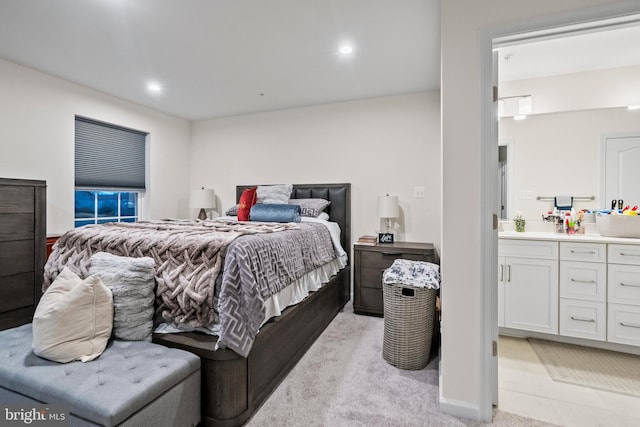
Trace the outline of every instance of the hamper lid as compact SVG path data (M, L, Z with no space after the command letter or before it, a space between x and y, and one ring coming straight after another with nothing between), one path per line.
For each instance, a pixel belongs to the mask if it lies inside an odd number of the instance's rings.
M396 259L390 267L383 272L383 284L399 284L423 288L435 289L439 289L440 285L440 278L439 265L433 263L422 261L417 261L402 259Z

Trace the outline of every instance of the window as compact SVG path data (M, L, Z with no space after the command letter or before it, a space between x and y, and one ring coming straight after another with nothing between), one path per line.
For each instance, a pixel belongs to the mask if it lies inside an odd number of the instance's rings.
M97 224L109 222L134 222L138 220L138 201L139 193L130 191L107 191L75 190L75 226L78 227L89 224Z
M89 224L97 224L109 222L136 222L139 218L141 201L145 188L145 155L146 133L76 116L75 132L75 226L78 227Z

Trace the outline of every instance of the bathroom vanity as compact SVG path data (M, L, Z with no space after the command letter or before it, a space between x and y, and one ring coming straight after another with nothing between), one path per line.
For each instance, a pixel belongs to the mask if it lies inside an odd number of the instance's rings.
M640 239L607 237L598 235L567 235L550 232L500 232L499 236L498 293L498 324L501 334L523 337L535 337L640 354Z

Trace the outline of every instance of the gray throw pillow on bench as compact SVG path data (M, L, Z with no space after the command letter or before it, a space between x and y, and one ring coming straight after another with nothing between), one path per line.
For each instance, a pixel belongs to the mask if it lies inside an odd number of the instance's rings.
M155 261L149 257L134 258L118 256L104 252L100 252L93 255L90 260L91 264L89 275L98 275L102 281L111 291L113 295L114 317L113 334L116 339L135 341L151 341L152 336L155 294Z

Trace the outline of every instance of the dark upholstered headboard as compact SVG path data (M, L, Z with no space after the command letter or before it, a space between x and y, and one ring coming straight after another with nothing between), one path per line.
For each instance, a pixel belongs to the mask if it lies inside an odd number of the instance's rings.
M294 184L291 198L301 199L302 198L322 198L330 201L331 203L327 209L331 221L338 223L341 230L341 244L348 255L350 253L351 235L350 223L351 221L351 210L350 187L350 183L343 183L341 184ZM243 191L257 185L241 185L236 187L236 202L238 202Z

